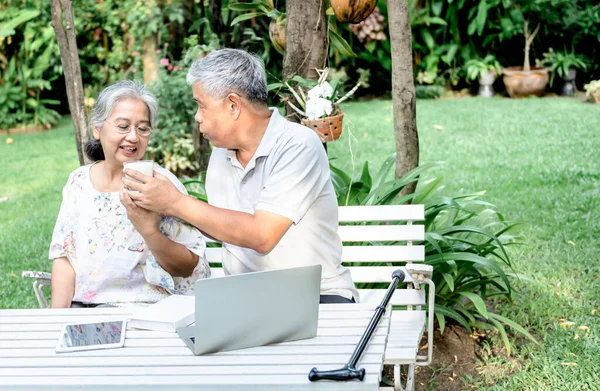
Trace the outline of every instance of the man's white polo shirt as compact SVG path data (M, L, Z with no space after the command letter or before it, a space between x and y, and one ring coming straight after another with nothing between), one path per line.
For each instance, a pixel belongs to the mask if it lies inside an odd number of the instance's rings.
M342 242L337 232L338 222L338 205L331 180L327 155L317 135L307 127L288 121L278 113L277 109L271 108L272 114L268 127L254 156L244 169L237 160L236 151L216 147L212 152L207 172L206 189L209 203L214 206L253 214L257 210L263 210L283 216L294 222L274 249L265 255L250 249L223 243L222 261L225 274L232 274L317 264L322 264L321 294L335 294L358 300L358 295L348 270L341 265Z

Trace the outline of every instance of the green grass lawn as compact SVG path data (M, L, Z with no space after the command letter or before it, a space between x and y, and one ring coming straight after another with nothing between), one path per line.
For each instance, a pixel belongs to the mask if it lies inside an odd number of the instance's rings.
M597 152L600 148L600 105L584 104L575 100L555 98L515 100L466 98L454 100L418 101L417 110L422 163L444 161L443 165L429 172L430 176L443 176L447 194L486 190L486 200L498 206L498 210L510 221L522 221L525 244L510 249L517 272L527 277L515 283L514 304L501 304L496 310L530 329L542 343L538 347L519 339L514 340L517 361L496 356L485 357L479 367L481 376L466 383L464 389L517 390L592 390L600 388L594 380L600 358L600 159ZM46 260L49 241L61 198L61 190L69 174L78 164L71 124L65 119L58 128L38 134L12 136L14 144L8 146L0 136L0 198L7 196L8 200L0 203L0 308L21 308L38 306L29 283L20 277L21 270L50 270L51 262ZM340 141L329 144L329 152L336 165L350 171L353 160L357 171L367 159L373 171L394 151L391 100L346 103L345 132ZM560 327L561 319L575 323L569 327Z

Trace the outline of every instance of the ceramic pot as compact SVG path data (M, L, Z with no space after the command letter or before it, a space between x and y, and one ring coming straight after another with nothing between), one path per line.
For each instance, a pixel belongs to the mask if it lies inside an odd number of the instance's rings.
M301 120L302 124L312 129L318 134L320 138L323 143L334 141L340 138L342 131L342 123L344 112L335 116L328 117L311 120L304 118Z

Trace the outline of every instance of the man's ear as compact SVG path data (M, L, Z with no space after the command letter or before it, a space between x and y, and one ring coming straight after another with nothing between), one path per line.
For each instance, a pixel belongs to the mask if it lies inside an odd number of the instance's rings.
M236 120L240 117L243 106L243 99L239 94L235 93L232 93L228 94L226 102L227 102L227 107L229 111L232 115L235 120Z
M92 123L92 127L93 135L94 139L99 140L100 140L100 130L94 124L94 118L92 118L90 122Z

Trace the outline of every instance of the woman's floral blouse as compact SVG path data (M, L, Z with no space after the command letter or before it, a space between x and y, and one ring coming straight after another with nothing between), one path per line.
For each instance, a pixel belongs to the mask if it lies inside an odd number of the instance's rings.
M172 294L193 294L193 282L200 278L209 278L210 270L205 258L205 240L199 230L184 221L171 217L160 217L159 230L173 241L180 243L199 256L199 262L191 276L186 278L173 277L162 268L149 250L141 235L128 219L126 208L121 204L118 192L98 192L93 187L89 175L91 164L79 168L72 172L63 191L63 200L54 230L48 258L68 257L76 273L75 290L73 300L85 303L107 303L156 302ZM171 180L180 191L187 194L185 187L172 173L155 164L154 169Z

